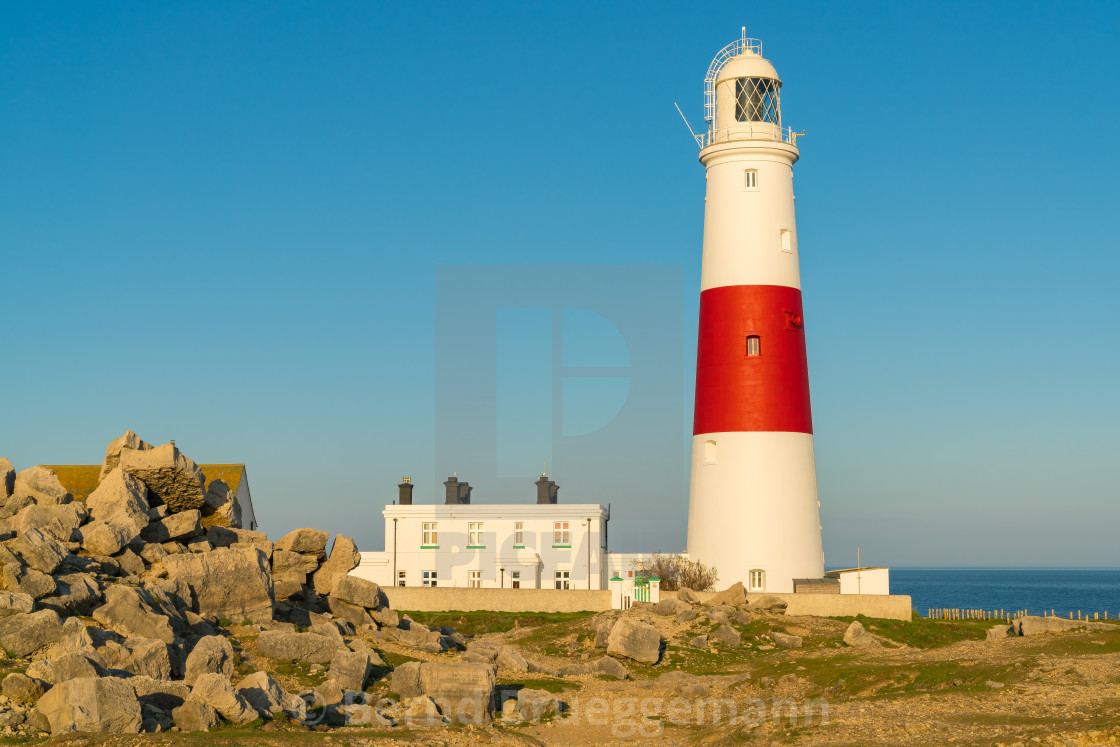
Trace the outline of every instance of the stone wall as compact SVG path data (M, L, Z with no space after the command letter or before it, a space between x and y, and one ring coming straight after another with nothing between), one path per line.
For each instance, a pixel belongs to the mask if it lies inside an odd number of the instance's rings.
M912 616L911 596L905 595L882 595L798 594L790 593L762 594L753 593L746 595L749 602L767 596L778 597L788 603L786 614L796 616L800 615L826 617L853 617L860 614L873 618L909 621ZM703 602L715 596L715 592L698 592L697 595ZM661 591L661 599L675 598L676 592Z

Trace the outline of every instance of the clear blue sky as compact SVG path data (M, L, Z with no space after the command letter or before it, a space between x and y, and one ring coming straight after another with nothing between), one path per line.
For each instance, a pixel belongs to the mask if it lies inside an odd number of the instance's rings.
M1118 192L1120 7L1113 3L509 3L24 3L0 7L0 451L18 465L98 462L106 442L130 427L152 442L173 439L198 462L245 461L263 528L275 536L304 524L352 534L364 550L381 548L380 506L394 498L400 475L413 474L422 500L436 499L436 276L444 265L676 266L680 285L663 293L684 332L664 344L679 367L679 416L659 417L683 456L689 435L704 183L696 151L672 104L677 100L695 125L702 119L702 79L711 57L746 25L783 76L784 122L806 132L796 173L799 235L826 556L830 566L853 564L858 543L865 563L900 565L1120 565L1116 424L1120 411ZM612 502L615 550L682 549L687 474L652 484L632 469L643 457L620 442L618 463L556 465L562 501ZM611 334L588 333L594 366L614 366ZM533 339L533 318L505 315L503 328ZM541 345L504 345L511 371ZM474 478L476 502L511 497ZM457 470L465 480L484 470L466 460ZM539 461L524 466L526 501ZM503 414L508 442L518 407Z

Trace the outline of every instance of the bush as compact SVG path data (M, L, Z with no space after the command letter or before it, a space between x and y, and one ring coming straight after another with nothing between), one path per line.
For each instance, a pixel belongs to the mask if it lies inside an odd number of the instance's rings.
M718 579L718 571L697 561L685 558L679 555L667 555L659 553L646 560L633 570L644 570L647 574L657 576L660 580L660 589L668 591L677 591L684 587L695 591L707 591L713 589Z

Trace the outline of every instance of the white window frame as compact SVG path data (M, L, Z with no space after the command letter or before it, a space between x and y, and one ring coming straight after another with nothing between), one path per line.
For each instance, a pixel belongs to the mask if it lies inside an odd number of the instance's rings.
M564 589L570 589L570 571L566 570L557 570L555 573L555 589L559 590Z
M403 587L407 585L407 572L404 570L399 570L397 574L397 586Z
M761 569L753 569L749 571L748 578L749 578L748 587L748 591L756 592L757 591L765 591L765 571Z
M512 588L519 589L521 581L520 578L520 570L511 570L511 582Z
M482 588L482 583L481 570L468 570L468 588Z
M571 545L571 539L570 522L566 521L556 521L554 524L554 545Z
M748 169L744 171L744 191L758 191L758 173L757 169Z
M746 338L746 356L751 357L757 357L761 356L761 339L760 335L748 335Z
M468 522L468 546L483 546L482 536L483 536L483 522Z
M523 522L515 522L514 529L515 536L514 541L515 546L524 546L524 526Z
M423 586L428 587L438 587L438 572L434 570L426 570L422 572L423 582Z
M438 522L422 522L422 546L438 546Z

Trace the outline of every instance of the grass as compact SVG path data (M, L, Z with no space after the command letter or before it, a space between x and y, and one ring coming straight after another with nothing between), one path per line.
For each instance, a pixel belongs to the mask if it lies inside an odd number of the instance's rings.
M910 621L875 619L864 616L831 618L847 623L858 621L869 631L889 641L921 649L930 649L942 647L966 640L985 640L989 628L999 625L999 621L961 620L931 620L921 617L914 613Z
M516 613L485 611L462 612L450 611L448 612L405 612L410 618L418 623L431 627L448 626L466 635L477 635L506 632L521 628L534 628L588 618L596 612L550 613Z
M560 693L566 690L579 690L583 686L577 681L570 681L553 678L529 678L517 682L507 683L499 683L496 688L498 691L507 690L516 691L522 689L538 689L553 693Z

